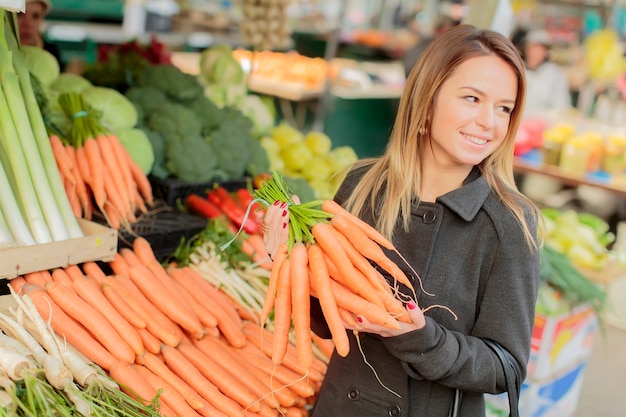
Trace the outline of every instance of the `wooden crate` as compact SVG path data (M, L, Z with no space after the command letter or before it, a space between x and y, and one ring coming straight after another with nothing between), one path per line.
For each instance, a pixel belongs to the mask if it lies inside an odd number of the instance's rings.
M91 261L112 261L117 251L118 239L118 231L114 229L83 219L78 219L79 224L85 235L84 237L31 246L4 249L0 250L0 278L11 279L26 273L51 269Z

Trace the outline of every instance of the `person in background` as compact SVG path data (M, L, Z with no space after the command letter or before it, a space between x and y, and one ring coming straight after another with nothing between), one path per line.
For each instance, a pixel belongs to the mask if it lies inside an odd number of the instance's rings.
M334 200L387 236L407 261L388 250L387 254L409 276L418 297L408 288L394 283L394 278L380 269L390 285L400 291L410 322L400 322L400 330L387 329L358 315L355 328L347 324L350 350L346 357L333 353L311 417L373 417L378 416L485 417L484 393L502 393L506 388L503 365L484 339L495 341L504 348L524 380L529 356L539 280L540 248L537 233L539 215L537 207L516 189L513 174L514 139L523 113L526 90L523 61L511 41L497 32L460 24L435 37L419 58L409 74L385 153L380 157L361 160L351 167ZM318 299L311 298L311 329L320 337L331 338Z
M525 36L523 47L523 57L525 61L527 89L526 112L540 114L546 111L563 111L572 107L572 102L567 75L564 70L555 63L549 60L549 49L552 44L551 38L548 32L544 30L532 30Z
M43 35L42 30L42 25L46 15L50 10L52 6L50 0L26 0L25 8L25 12L17 14L19 30L19 37L21 45L28 45L40 47L46 50L56 57L57 61L61 62L59 49L56 45L47 41Z

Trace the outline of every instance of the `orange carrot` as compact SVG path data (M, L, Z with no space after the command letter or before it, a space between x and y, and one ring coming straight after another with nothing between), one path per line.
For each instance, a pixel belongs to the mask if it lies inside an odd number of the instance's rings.
M92 178L91 177L91 171L84 146L79 147L75 148L76 156L76 166L79 173L85 184L91 189Z
M72 283L72 281L69 275L61 268L56 268L51 272L52 280L67 287L71 287Z
M73 176L72 170L73 162L67 154L65 146L59 136L52 134L49 138L55 160L60 173L62 177L67 179L71 185L76 185L76 180Z
M115 330L126 342L132 349L136 355L141 356L145 352L142 340L138 332L114 306L109 301L102 291L101 288L95 280L89 277L76 278L71 285L73 290L85 301L99 311Z
M141 261L137 256L133 250L134 249L124 247L124 248L119 249L118 253L120 254L129 267L131 267L144 264Z
M22 290L25 285L27 285L27 281L23 275L20 275L8 281L8 283L16 293L20 295L22 294Z
M56 334L73 346L84 355L92 361L104 369L109 370L114 363L118 360L82 326L64 312L43 289L37 287L26 291L27 295L33 302L39 313L45 321L49 321Z
M333 214L333 218L337 215L343 215L357 227L365 233L369 238L385 248L389 250L395 251L395 247L392 243L373 227L361 219L350 212L333 200L325 200L322 204L322 209L327 212Z
M313 226L312 232L316 242L323 250L326 256L331 259L339 271L339 276L345 286L355 293L374 304L383 307L383 303L375 288L363 274L353 265L341 243L333 233L329 224L320 222Z
M124 167L121 167L115 155L111 142L108 135L100 134L96 139L104 164L109 175L105 176L105 188L107 192L107 197L112 198L107 187L107 176L111 181L112 187L115 189L120 200L120 206L116 203L114 203L120 210L123 213L130 215L134 208L130 192L124 179Z
M413 285L405 274L383 251L378 241L372 239L371 235L364 230L365 226L359 227L353 227L355 223L348 215L340 213L333 216L331 220L331 224L352 242L355 248L357 248L362 255L374 262L391 274L396 280L413 290ZM402 255L392 246L392 250L402 257ZM355 215L351 218L357 218ZM370 227L374 231L376 230ZM410 266L407 261L407 265Z
M68 276L69 276L73 283L77 278L78 279L84 278L84 275L80 268L75 264L66 265L63 269Z
M131 347L120 335L101 313L97 309L80 298L73 289L52 281L46 284L45 290L60 308L82 325L115 357L121 360L129 362L133 362L136 357Z
M148 382L153 388L160 391L159 402L167 404L174 412L177 417L199 417L200 415L188 404L183 396L179 393L165 380L144 366L140 365L132 365Z
M150 243L145 238L141 237L134 238L132 250L141 263L145 265L152 261L154 262L158 262L155 256L152 248Z
M88 138L83 145L86 158L89 166L90 178L90 185L97 207L102 210L107 199L107 194L104 185L104 177L108 175L105 172L103 160L96 142L94 138Z
M102 293L116 310L133 326L138 329L142 329L146 328L146 322L141 314L138 312L137 301L133 299L124 288L116 287L109 283L103 282L100 286Z
M150 405L157 394L157 390L152 386L144 376L140 374L134 366L129 363L121 361L117 361L110 367L109 372L110 376L118 383L123 390L145 405Z
M181 300L176 297L177 291L172 292L172 288L166 287L163 283L148 267L141 265L137 265L130 268L129 277L142 293L168 317L183 328L191 332L195 337L200 338L204 335L202 326L197 316L184 304L184 300ZM166 277L168 275L163 271Z
M128 161L128 152L119 140L114 134L110 134L103 137L108 141L115 158L120 171L121 176L128 192L128 196L132 209L136 209L135 200L134 196L137 189L137 186L133 179L130 167Z
M200 322L203 326L211 328L215 328L218 324L218 320L211 310L204 305L197 301L197 300L193 295L188 288L183 286L178 286L178 293L182 296L193 312L198 318Z
M280 268L274 305L274 339L272 355L272 360L275 365L281 364L284 358L289 342L288 338L291 327L292 300L291 295L291 263L287 260L282 263Z
M194 297L210 311L217 319L219 329L232 346L240 347L246 344L246 338L241 329L242 321L236 310L227 301L223 299L223 295L200 276L192 269L188 267L182 268L170 268L168 271L169 275L181 286L186 286Z
M162 350L163 357L167 366L208 402L220 411L231 417L243 417L242 407L233 399L223 393L204 375L200 371L193 363L176 348L163 345Z
M66 148L66 152L68 156L72 161L72 165L71 169L73 177L75 180L75 186L74 191L79 198L80 204L82 209L85 213L89 211L90 203L91 199L91 195L86 185L84 180L80 174L77 164L78 164L77 160L76 149L69 145Z
M82 269L85 274L90 276L98 282L102 283L106 276L104 272L98 264L92 261L82 263Z
M141 338L146 353L150 353L156 355L161 353L161 343L159 339L151 333L145 328L139 328L137 330Z
M71 183L68 179L63 178L63 185L70 204L70 206L74 216L78 218L82 218L82 208L78 196L76 192L76 185Z
M106 200L104 206L101 210L105 217L108 224L111 228L119 230L123 226L127 226L128 222L119 211L111 202Z
M287 257L288 252L286 244L282 244L278 248L273 262L268 285L260 318L261 324L265 324L274 305L280 269L283 262Z
M257 349L250 344L244 348L238 349L238 353L249 363L271 376L272 380L284 387L287 387L297 395L303 398L312 397L315 393L315 389L311 381L307 378L297 373L284 365L275 366L269 358Z
M132 308L137 308L137 313L139 313L146 322L146 329L164 343L171 346L176 346L180 341L182 337L182 329L176 324L147 298L131 279L123 275L119 275L109 281L114 286L121 285L126 291L137 303Z
M45 274L43 271L39 271L25 274L24 278L28 284L32 284L37 286L43 289L45 287L46 283L52 280L51 274L46 269Z
M114 274L121 275L119 274L127 275L129 270L129 266L127 262L118 251L115 254L113 260L108 262L108 263Z
M330 282L330 277L323 257L325 256L320 247L315 244L309 246L308 250L309 254L309 266L311 270L311 285L317 295L324 315L339 355L345 357L349 352L349 340L347 336L346 329L340 316Z
M199 349L192 344L185 342L181 342L176 348L207 378L222 392L229 397L236 401L243 407L252 411L260 411L261 407L261 403L258 396L246 386L240 383L238 379L229 373L210 357L205 354Z
M385 326L392 329L399 329L400 327L397 321L384 309L355 294L339 283L334 280L330 280L331 288L338 306L343 308L357 315L362 315L369 321L373 323Z
M205 400L202 401L204 401L204 405L201 409L197 410L199 414L203 416L204 417L229 417L224 413L220 411L215 407Z
M308 371L311 366L313 357L310 321L310 279L308 266L309 262L307 249L303 242L296 242L293 247L289 256L290 268L290 287L291 285L292 319L298 360L305 371Z
M177 392L183 396L190 406L197 410L201 409L204 405L204 401L202 397L183 380L170 369L167 366L162 359L151 353L146 353L143 358L145 366L154 373L168 382Z

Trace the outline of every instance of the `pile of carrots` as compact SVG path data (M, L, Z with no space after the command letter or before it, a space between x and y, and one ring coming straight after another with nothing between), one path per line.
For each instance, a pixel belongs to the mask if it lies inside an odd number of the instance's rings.
M96 212L101 214L113 229L129 228L131 224L137 222L137 213L146 213L149 207L154 204L152 188L147 176L136 163L117 137L102 126L97 115L90 111L78 93L63 93L59 99L69 117L80 113L81 117L73 117L73 125L67 137L61 137L55 134L49 135L52 148L74 215L90 220Z
M289 192L277 177L266 181L256 192L258 198L268 203L276 201L288 202L290 235L291 239L281 245L275 254L267 294L261 315L261 322L265 323L270 312L274 309L274 331L273 362L278 365L282 363L288 342L288 333L292 324L300 364L305 370L311 369L313 357L310 333L310 295L317 297L330 330L336 351L340 356L347 356L350 347L344 322L358 329L358 315L371 322L393 329L399 329L399 321L410 322L404 303L417 298L412 284L407 276L384 252L384 248L399 254L393 244L372 227L331 200L321 201L321 209L315 207L316 202L299 205L294 203ZM374 265L387 272L395 280L391 284ZM409 295L399 292L399 284L407 286Z
M107 266L92 262L23 275L11 280L10 284L17 294L31 299L42 317L49 322L59 336L104 370L130 394L148 403L156 399L162 415L183 417L212 416L307 416L307 407L318 390L326 370L325 362L315 357L308 370L302 368L297 358L296 347L290 344L279 367L272 362L275 336L257 324L243 319L232 300L217 288L212 286L190 268L171 265L164 267L156 259L148 242L140 237L134 240L132 248L122 248Z

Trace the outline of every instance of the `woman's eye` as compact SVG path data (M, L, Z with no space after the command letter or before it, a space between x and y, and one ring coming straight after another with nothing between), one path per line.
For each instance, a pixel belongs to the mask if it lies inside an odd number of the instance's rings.
M507 114L511 114L513 110L511 107L505 106L500 106L499 108L498 106L498 110L503 112Z
M474 96L465 96L464 99L470 102L474 103L478 101L478 98Z

